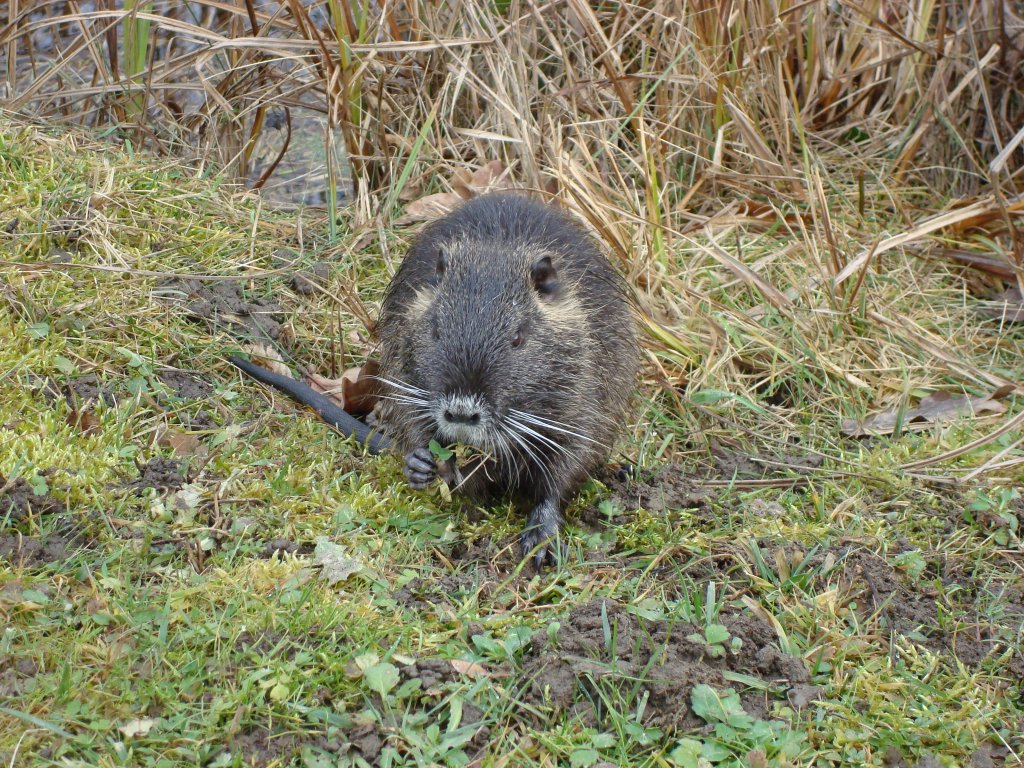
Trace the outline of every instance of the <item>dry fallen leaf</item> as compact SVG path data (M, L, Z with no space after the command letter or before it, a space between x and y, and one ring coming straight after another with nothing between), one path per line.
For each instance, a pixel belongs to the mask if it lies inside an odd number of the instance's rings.
M166 429L160 435L158 439L158 444L164 447L171 447L175 455L180 458L206 452L198 436L171 429Z
M438 218L449 212L459 205L463 200L458 194L451 192L430 194L407 205L405 213L396 220L395 224L400 226L418 221L430 220Z
M315 390L330 398L348 413L355 415L367 414L372 411L379 397L381 389L380 383L375 377L379 370L379 364L374 360L368 360L363 366L351 368L345 371L339 379L329 379L310 372L306 376L307 383Z
M314 565L321 566L321 578L331 586L344 581L364 568L359 560L348 557L343 548L324 537L317 537L314 553Z
M1006 412L1006 406L996 401L1008 394L1014 388L1006 385L987 396L972 397L941 391L933 393L921 399L917 407L905 409L902 414L902 430L921 430L935 424L947 422L962 418L976 418L985 414L1000 414ZM862 421L846 420L841 424L841 433L855 437L890 434L894 432L901 417L899 406L872 415Z
M456 171L451 178L452 192L436 193L415 200L406 207L404 214L395 221L395 225L405 225L413 222L436 219L451 211L464 201L491 191L512 189L516 186L509 177L508 171L501 161L493 160L471 173L463 169Z
M149 718L130 719L124 725L119 728L120 732L127 738L133 738L137 736L146 736L151 730L156 723L156 720Z
M376 230L370 230L363 233L356 238L351 246L351 252L359 252L363 250L377 239L379 235Z
M292 371L280 360L280 354L272 349L260 344L253 343L244 346L243 350L252 358L254 362L275 373L292 378Z
M450 662L454 670L460 674L473 679L484 678L491 678L504 677L504 674L492 672L479 663L466 661L459 659L451 659Z
M99 429L101 421L94 412L88 409L80 410L72 409L67 416L67 422L71 427L79 429L85 435L90 435L96 433Z
M462 198L467 200L490 191L510 189L514 186L509 178L504 164L496 160L488 163L482 167L471 173L463 169L457 170L452 179L453 190Z

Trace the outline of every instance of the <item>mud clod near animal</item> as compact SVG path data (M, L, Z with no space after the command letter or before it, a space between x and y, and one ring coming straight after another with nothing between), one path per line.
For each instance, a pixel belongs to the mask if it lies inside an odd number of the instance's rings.
M485 597L492 594L498 582L479 578L471 573L461 571L444 575L439 579L416 578L393 593L392 598L400 605L408 610L419 613L432 613L437 611L439 606L455 606L474 595Z
M325 285L330 276L331 269L329 264L321 262L314 265L307 270L298 271L291 277L291 286L295 292L301 295L312 295L318 292L320 286Z
M21 697L26 689L33 681L39 670L36 662L29 658L24 657L15 659L10 657L0 660L0 699Z
M688 636L703 633L703 629L687 622L641 619L612 601L594 601L578 607L564 620L551 643L546 632L535 633L524 656L522 675L528 680L524 693L529 703L553 707L556 712L571 710L588 726L601 727L607 700L628 710L646 693L648 697L643 715L649 725L685 731L698 728L706 724L690 709L691 694L695 686L706 683L716 689L738 688L723 675L727 670L759 678L781 694L788 688L810 682L803 662L778 650L774 631L760 619L740 613L723 613L718 619L741 644L718 655L710 646ZM764 692L739 692L746 713L763 720L771 717L774 699Z
M116 405L117 398L112 387L102 382L96 374L87 374L82 376L60 380L50 378L42 379L37 388L50 405L59 400L64 400L71 406L89 403L97 403L101 402L108 406Z
M261 768L265 766L287 765L305 747L313 749L324 749L329 742L322 736L308 734L301 736L291 733L276 733L261 727L254 727L234 736L232 740L232 752L243 756L245 765Z
M213 386L207 381L203 380L199 375L188 371L176 370L166 370L158 373L158 378L177 397L184 400L201 400L210 396L214 390Z
M794 473L806 476L821 464L820 456L785 456L766 458L719 452L715 457L715 464L711 468L677 464L669 464L653 469L634 469L631 473L624 470L603 469L594 476L610 490L610 500L617 503L624 513L612 521L620 524L630 516L632 510L641 508L653 514L682 510L692 510L699 519L713 519L710 502L716 490L705 483L709 480L726 481L789 477ZM581 516L586 524L601 522L595 506L584 511Z
M17 532L0 536L0 558L19 568L34 569L65 561L79 548L95 546L95 542L87 534L86 530L75 520L69 517L58 518L53 529L44 535L23 535Z
M157 457L139 467L140 478L129 484L128 488L140 492L150 488L163 492L173 492L178 490L185 484L184 464L179 461Z
M936 588L912 583L881 557L862 550L855 550L841 557L843 568L840 584L849 601L857 601L862 619L877 622L879 629L891 633L896 632L933 652L949 654L969 666L978 666L991 657L1009 652L1003 663L1006 671L1019 679L1024 677L1024 652L1016 639L1024 619L1024 596L1018 592L1000 595L1000 619L996 621L983 609L983 595L973 592L970 577L959 573L943 574L943 583L958 587L953 596L962 598L955 605L940 607L941 598ZM945 622L940 619L940 612L971 619L965 622Z
M694 509L703 510L707 508L710 492L692 472L680 465L667 465L654 471L637 470L633 476L621 477L617 474L607 474L599 478L612 492L612 499L620 504L625 511L641 508L653 513L682 509Z
M258 297L246 298L239 281L221 281L209 283L197 280L172 280L163 286L162 292L166 297L183 303L185 312L191 320L203 323L212 328L228 326L248 337L278 339L281 331L281 308L273 299Z
M43 515L59 511L65 505L48 493L37 495L27 481L23 478L19 478L8 484L4 477L0 474L0 494L0 521L6 521L7 525L15 525L31 515Z
M45 538L32 536L21 536L16 534L0 536L0 557L17 567L22 567L30 569L66 559L69 553L69 542L61 537L50 536Z
M402 681L420 680L421 703L430 708L443 691L443 687L450 684L460 685L465 679L449 658L419 658L413 663L399 668ZM491 729L482 722L484 716L482 710L466 700L463 704L461 723L462 727L477 726L472 738L467 745L470 749L483 749L487 744ZM503 676L511 671L503 666L492 666L490 671Z

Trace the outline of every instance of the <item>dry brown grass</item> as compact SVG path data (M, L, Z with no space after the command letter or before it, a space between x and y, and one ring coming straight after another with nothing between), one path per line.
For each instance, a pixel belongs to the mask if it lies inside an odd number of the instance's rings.
M632 279L649 328L651 401L683 422L677 432L727 440L738 429L780 443L824 418L830 432L838 419L899 402L912 392L954 387L989 390L1019 378L1020 333L976 318L973 296L1020 280L1024 120L1024 20L1014 3L931 0L586 3L581 0L450 4L326 2L265 4L196 2L127 3L120 10L58 2L9 3L10 22L0 33L0 48L7 51L8 108L97 126L114 125L121 135L164 152L191 154L246 176L253 145L271 109L320 111L330 119L325 142L345 144L354 173L354 200L347 217L355 233L387 229L404 202L443 187L453 171L501 159L524 186L551 191L595 226ZM990 261L999 277L960 274L947 255ZM58 32L59 57L32 48L46 32ZM641 442L662 443L654 425Z

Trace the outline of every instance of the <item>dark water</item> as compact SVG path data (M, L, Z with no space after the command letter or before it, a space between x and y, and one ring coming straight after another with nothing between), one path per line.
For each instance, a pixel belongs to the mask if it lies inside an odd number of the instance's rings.
M107 48L106 19L62 20L64 16L88 16L106 7L94 0L72 3L61 0L22 0L14 78L9 77L7 45L0 50L0 106L16 105L25 114L45 119L62 120L98 129L121 123L124 113L111 108L114 100L95 93L96 86L115 83ZM351 194L351 175L340 133L327 125L325 96L311 89L296 98L300 85L319 79L311 65L274 60L264 65L273 80L286 81L288 86L269 93L269 106L247 167L229 163L225 170L242 174L243 180L252 187L280 155L288 134L285 106L290 112L290 135L285 153L259 192L273 206L326 206L330 194L329 171L336 177L336 204L343 205ZM228 100L239 119L230 125L223 119L224 111L204 88L194 66L184 66L175 75L156 77L161 86L148 91L143 131L125 130L134 143L190 157L203 154L212 141L222 148L219 159L229 161L248 137L254 116L253 101L242 96ZM140 7L165 18L225 32L234 17L236 34L249 36L248 16L214 10L190 0L156 0ZM212 50L210 42L174 29L171 24L152 24L147 54L156 69ZM256 0L255 10L268 16L261 18L262 32L274 38L290 35L284 22L291 20L281 3ZM223 81L228 63L223 52L210 57L203 73L213 86ZM324 1L306 2L312 21L323 31L330 25ZM13 102L56 65L61 71L24 103ZM124 68L125 23L117 23L118 66ZM84 28L93 40L92 51L80 45ZM9 3L0 1L0 18L7 19ZM125 8L124 0L109 3L118 11ZM123 96L115 84L108 92ZM94 89L89 97L74 93Z

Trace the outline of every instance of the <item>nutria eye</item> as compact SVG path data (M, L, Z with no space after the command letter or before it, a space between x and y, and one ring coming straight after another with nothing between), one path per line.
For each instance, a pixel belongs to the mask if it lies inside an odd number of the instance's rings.
M521 329L513 338L511 344L512 348L519 348L523 343L525 339L525 335Z

